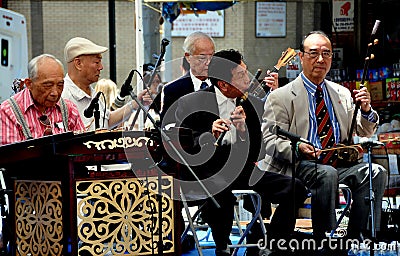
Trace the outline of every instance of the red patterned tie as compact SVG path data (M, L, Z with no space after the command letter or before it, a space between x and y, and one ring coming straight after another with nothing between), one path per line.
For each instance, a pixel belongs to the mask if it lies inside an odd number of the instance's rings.
M322 149L326 149L335 146L335 141L333 129L328 110L325 104L322 87L318 84L315 96L316 96L316 114L318 129L317 133L320 139L321 143ZM337 153L335 149L330 151L323 151L320 157L320 162L323 164L327 164L336 167L337 163Z

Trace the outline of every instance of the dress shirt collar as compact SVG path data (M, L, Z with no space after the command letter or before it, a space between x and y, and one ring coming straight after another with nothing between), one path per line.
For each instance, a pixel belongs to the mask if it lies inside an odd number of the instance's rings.
M203 81L199 79L195 76L193 74L191 70L190 71L190 75L194 86L194 90L196 91L200 90L200 87ZM211 81L207 78L208 79L204 80L208 85L209 86L211 85Z
M228 98L224 95L223 94L216 85L214 88L215 88L216 97L218 105L219 106L220 106L227 102L228 101L233 102L231 103L235 104L235 99Z
M95 94L95 91L90 85L91 95L88 95L80 88L74 83L67 73L64 79L65 84L67 84L69 85L69 89L71 93L72 97L73 97L78 101L82 100L84 98L93 98Z
M33 107L37 109L38 109L35 104L32 96L29 89L27 88L26 88L21 91L23 101L17 103L22 104L22 110L25 114L27 112L29 108ZM60 105L59 100L56 104L56 107L57 105L60 109Z
M303 80L304 85L306 89L311 95L315 96L315 93L317 89L317 85L312 82L305 76L303 72L302 71L301 76ZM324 81L320 84L319 84L322 88L325 87L325 81Z

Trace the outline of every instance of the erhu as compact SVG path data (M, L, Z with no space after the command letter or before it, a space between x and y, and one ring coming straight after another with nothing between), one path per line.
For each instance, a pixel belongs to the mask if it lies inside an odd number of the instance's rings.
M378 39L373 39L374 35L375 35L380 24L380 20L376 20L370 37L370 41L372 40L373 41L368 43L366 56L365 58L363 70L362 79L360 83L360 87L361 89L364 85L368 71L369 61L374 58L374 54L370 52L372 52L374 46L378 44ZM360 108L361 102L357 100L355 107L355 108L352 119L351 125L348 136L347 144L350 145L352 142L352 140L354 128L356 121L357 115Z
M268 93L270 89L266 84L264 80L260 83L258 83L258 79L262 72L259 68L251 81L251 82L247 90L241 97L237 104L237 106L243 105L241 104L248 99L249 95L253 96L262 100ZM278 72L281 67L289 63L297 54L295 50L289 47L286 51L283 52L277 63L274 67L270 73L274 72ZM221 133L214 144L216 146L220 146L227 131Z

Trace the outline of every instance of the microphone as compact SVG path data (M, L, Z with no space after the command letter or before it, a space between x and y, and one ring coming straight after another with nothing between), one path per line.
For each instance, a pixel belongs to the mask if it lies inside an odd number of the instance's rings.
M98 104L99 98L102 93L100 90L91 101L89 105L84 111L84 116L87 118L91 118L93 116L93 112L96 105Z
M123 105L124 107L125 102L125 99L120 97L120 95L117 95L117 96L114 101L113 105L114 109L121 108Z
M366 140L368 141L361 142L360 145L364 148L380 147L384 147L386 145L382 142L378 141L374 141Z
M313 145L312 143L305 139L300 137L300 136L289 132L282 129L278 126L276 125L272 125L274 126L270 126L269 130L270 132L279 136L283 136L287 138L292 141L299 141L303 143L310 144L308 145Z
M135 70L131 70L127 78L121 87L119 95L118 94L115 100L114 99L114 104L115 108L121 108L125 103L125 99L123 99L131 93L129 92L133 90L133 89L131 85L132 80Z
M170 42L168 39L164 38L163 38L161 42L161 52L164 53L165 53L166 49L166 46L168 46Z

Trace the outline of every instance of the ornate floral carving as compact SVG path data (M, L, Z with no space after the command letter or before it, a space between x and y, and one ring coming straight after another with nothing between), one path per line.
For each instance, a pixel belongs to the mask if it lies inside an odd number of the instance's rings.
M117 139L108 139L100 141L88 141L83 143L89 150L93 147L97 149L98 150L110 149L121 148L125 148L138 147L138 148L150 146L150 147L154 145L154 141L151 139L147 137L136 137L138 138L126 136L128 137L121 137Z
M20 255L62 255L63 246L61 243L63 236L62 217L61 186L59 181L48 182L44 181L15 181L15 205L16 241Z
M140 179L132 178L130 179L90 181L83 181L77 182L77 195L78 203L77 207L79 248L78 249L79 255L84 251L91 255L127 254L128 255L151 255L153 251L157 253L157 244L159 231L157 194L155 188L157 188L156 178ZM172 177L163 177L162 182L162 210L163 214L162 225L164 252L174 252L173 217L172 182Z

